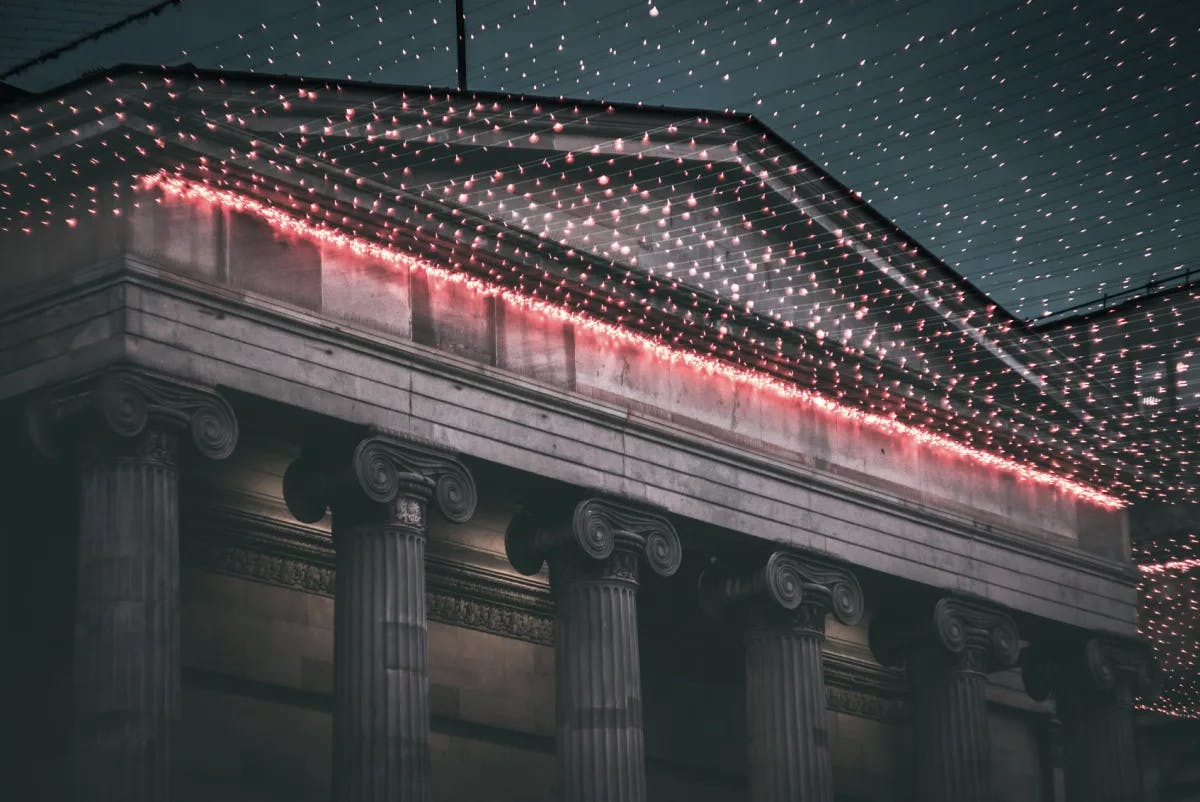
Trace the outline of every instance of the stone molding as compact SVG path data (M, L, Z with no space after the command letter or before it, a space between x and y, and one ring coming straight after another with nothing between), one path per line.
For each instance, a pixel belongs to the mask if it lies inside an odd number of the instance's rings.
M657 575L668 578L677 571L682 559L682 546L673 525L663 516L632 504L606 498L586 498L575 505L568 516L559 514L561 510L527 507L512 520L505 534L506 554L516 570L525 575L534 575L557 556L568 555L575 559L567 560L578 569L593 561L602 564L601 572L612 578L637 583L637 556L644 556L646 562Z
M313 315L223 290L185 276L167 273L128 255L100 269L82 272L69 288L38 289L6 299L0 306L0 326L21 327L52 307L54 326L82 329L99 302L114 322L119 312L135 322L163 303L217 319L235 319L263 334L305 338L314 353L352 352L369 360L362 376L371 378L383 368L400 367L426 378L434 376L470 393L493 393L551 415L569 415L585 424L682 455L703 449L715 472L735 470L770 484L783 479L798 493L812 492L833 503L852 505L891 517L888 528L928 530L964 543L962 553L990 562L978 549L991 553L996 547L1013 556L1013 578L995 585L989 577L979 577L983 585L1002 591L1021 575L1030 575L1040 587L1061 574L1064 587L1083 594L1086 604L1067 604L1056 594L1004 595L1005 600L1024 612L1073 626L1132 631L1132 595L1124 605L1092 605L1133 584L1137 573L1125 562L1084 552L1070 543L1012 527L1002 520L984 521L967 511L937 510L873 487L855 485L819 469L799 471L790 458L754 453L597 403L580 405L577 398L513 376L478 370L477 364L400 339L314 319ZM163 341L157 364L202 381L219 374L222 383L282 401L292 401L304 374L248 378L256 367L188 349L187 345ZM14 371L0 394L10 396L32 391L47 376L66 378L81 364L92 365L149 339L116 333L88 346L71 364L45 364L36 371ZM385 423L382 412L339 395L334 382L313 386L304 406L310 410L366 425ZM580 485L615 486L629 477L604 467L571 468L563 478ZM875 558L864 565L933 586L948 581L939 563L930 563L915 573L892 571ZM663 503L673 512L691 514L682 504L706 503L694 493L668 492ZM764 526L740 526L759 538L781 540ZM465 434L438 435L443 444L461 448ZM840 539L830 538L827 550L831 556L844 556ZM756 511L735 506L734 515L757 515ZM512 465L530 470L528 463L518 460ZM783 503L783 497L772 493L768 500ZM125 293L138 303L126 304ZM396 393L408 392L397 383Z
M431 498L447 520L458 523L468 521L475 512L477 493L473 477L458 459L436 450L386 434L374 433L359 441L352 449L323 445L306 451L286 469L283 479L283 495L289 511L301 522L312 523L321 520L329 509L337 507L344 511L370 504L391 506L394 520L424 530L424 502ZM412 504L413 498L422 503Z
M699 582L700 605L710 619L720 622L731 608L755 607L761 615L751 615L752 622L788 626L823 633L825 616L831 612L842 624L853 626L861 620L864 604L861 586L853 573L842 567L814 558L784 551L776 551L770 555L761 566L747 572L739 572L721 564L711 564L702 572Z
M334 594L335 560L332 540L327 534L275 518L232 510L221 510L216 516L198 521L194 529L184 533L185 564L331 598ZM427 619L544 645L554 644L553 606L547 591L528 582L526 586L518 585L514 578L428 555L426 564Z
M332 598L334 585L334 552L331 538L326 533L279 518L226 507L206 516L186 515L183 535L184 567L220 573ZM554 602L544 584L428 555L427 560L427 612L428 620L546 646L554 645ZM896 672L853 657L826 651L824 662L829 710L891 723L905 722L910 715L905 680Z
M909 661L914 651L932 651L937 657L946 659L958 669L985 674L1015 666L1020 656L1020 645L1018 631L1011 617L1000 607L984 601L957 596L943 596L923 611L919 605L903 609L888 609L871 623L870 643L873 654L885 666L900 666Z
M189 430L193 444L200 454L211 459L222 459L232 454L238 439L238 423L232 409L222 396L210 389L130 366L119 365L42 391L33 396L26 408L28 431L36 447L47 457L61 457L65 429L90 417L119 438L131 440L142 434L151 424Z

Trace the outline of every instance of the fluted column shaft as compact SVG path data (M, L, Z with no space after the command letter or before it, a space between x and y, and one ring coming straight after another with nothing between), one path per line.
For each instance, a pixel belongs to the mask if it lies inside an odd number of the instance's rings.
M753 802L832 802L834 797L822 659L823 631L817 628L749 627L746 634L745 649L749 784Z
M78 800L163 801L171 797L172 734L179 717L179 599L177 479L178 439L174 432L150 425L136 437L121 438L97 426L83 436L74 675L74 747Z
M431 797L431 767L424 552L431 500L450 522L467 522L476 508L476 489L471 475L457 459L421 445L378 432L355 443L332 438L315 445L290 466L283 477L283 494L289 509L300 521L318 521L331 509L336 564L334 629L333 798L339 802L424 802Z
M552 579L557 609L556 633L557 731L562 797L565 802L640 802L645 799L644 742L642 719L639 646L636 606L636 556L627 552L617 552L596 569L568 556L552 565Z
M645 795L644 744L636 599L640 563L644 560L655 575L673 576L682 558L680 539L669 521L652 511L613 499L587 498L569 510L551 505L526 509L513 519L505 535L506 551L511 563L520 572L532 576L548 562L552 589L556 602L556 701L559 777L563 802L643 802Z
M1037 700L1054 696L1062 729L1065 782L1068 802L1140 802L1144 795L1137 751L1132 707L1135 697L1150 698L1157 693L1157 674L1149 645L1135 638L1074 633L1032 644L1023 654L1022 667L1027 691Z
M342 526L335 509L334 534L336 560L334 658L334 799L350 802L382 802L427 800L430 795L430 764L427 647L424 564L426 495L400 495L396 507L408 511L405 516L389 515L382 521L354 521Z
M194 450L209 459L224 459L236 448L238 422L228 403L214 391L130 366L116 366L43 390L30 399L26 409L29 433L36 447L48 458L76 454L80 465L80 513L72 743L75 799L166 802L172 795L172 737L179 714L179 656L178 475L180 435L187 430Z
M984 600L960 596L945 596L931 603L915 601L886 608L872 621L870 636L872 650L883 665L906 666L913 692L916 747L917 798L925 802L987 802L992 794L990 733L985 693L988 673L1014 666L1019 656L1019 638L1014 621L999 607Z
M1143 798L1142 779L1138 766L1133 714L1129 706L1111 699L1093 698L1068 701L1059 699L1058 710L1062 723L1065 782L1068 802L1140 802Z
M949 661L938 653L910 656L908 672L913 691L914 720L917 749L917 798L925 802L984 802L991 798L991 749L985 693L987 681L985 674L958 661Z
M745 627L745 660L749 783L753 802L832 802L834 796L822 656L826 616L831 613L844 624L853 626L861 620L864 599L857 578L848 569L805 555L777 550L760 563L749 566L712 563L705 569L699 580L699 601L706 614L717 623L732 617Z

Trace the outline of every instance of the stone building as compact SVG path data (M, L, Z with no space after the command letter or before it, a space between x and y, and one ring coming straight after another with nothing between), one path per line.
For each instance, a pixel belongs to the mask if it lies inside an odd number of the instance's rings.
M6 781L30 798L178 799L691 800L1134 800L1141 793L1130 701L1150 680L1148 650L1135 638L1137 602L1123 499L1141 480L1104 429L1104 400L1071 393L1075 375L1033 334L757 121L728 114L183 70L125 68L6 106L0 141L0 420L3 424L9 703Z
M1048 337L1062 358L1085 372L1089 380L1106 382L1151 439L1170 451L1176 471L1162 475L1161 484L1175 487L1174 492L1134 502L1129 509L1130 537L1142 579L1140 589L1140 630L1153 644L1160 673L1156 697L1145 701L1138 720L1148 800L1192 800L1200 798L1200 634L1200 514L1193 494L1188 493L1200 436L1200 286L1187 271L1172 282L1131 291L1098 308L1086 308L1040 323L1039 330Z

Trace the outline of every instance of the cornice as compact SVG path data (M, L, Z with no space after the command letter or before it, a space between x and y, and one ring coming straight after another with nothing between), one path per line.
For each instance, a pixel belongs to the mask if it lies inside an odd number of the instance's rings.
M925 527L976 542L986 542L1064 568L1132 586L1138 577L1132 564L1095 555L1034 537L999 524L981 522L962 514L919 505L846 476L755 452L667 421L632 415L627 409L540 384L495 367L380 332L361 330L348 323L329 321L318 314L296 309L247 292L218 287L128 258L122 281L207 307L215 314L235 314L359 354L400 360L430 370L457 382L536 407L639 435L677 451L697 455L737 471L755 473L792 484L804 490L885 513Z

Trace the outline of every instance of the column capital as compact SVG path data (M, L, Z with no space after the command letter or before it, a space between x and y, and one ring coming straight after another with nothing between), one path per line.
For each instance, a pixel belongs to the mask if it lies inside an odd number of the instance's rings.
M702 573L699 582L700 605L709 618L719 622L733 609L752 613L750 620L760 625L794 627L823 632L825 615L832 613L842 624L855 625L861 620L864 605L861 587L855 575L846 568L814 558L784 551L775 551L758 567L742 571L719 563L710 564Z
M614 576L637 582L637 557L644 556L646 562L657 575L668 578L678 570L682 557L680 540L672 524L665 517L644 508L612 499L594 497L579 501L567 515L545 510L527 508L516 516L506 531L505 543L507 556L516 570L529 576L538 573L544 564L559 556L568 556L591 561L610 563Z
M91 375L64 383L36 394L26 407L28 430L35 445L46 457L58 457L71 428L90 418L113 434L126 439L137 438L150 424L190 430L192 443L200 454L211 459L222 459L232 454L238 439L238 423L230 405L214 390L130 366L114 366Z
M989 602L958 596L942 596L931 605L885 611L872 622L870 629L870 646L877 659L884 665L899 666L909 662L915 651L932 652L934 656L948 660L951 666L963 670L986 674L1015 666L1019 657L1019 635L1014 621L1002 608Z
M310 523L320 520L327 510L347 512L364 506L387 507L398 522L424 529L423 507L431 498L442 514L451 522L464 523L473 516L477 501L477 491L472 475L458 459L431 448L384 434L373 434L355 443L325 445L308 450L288 467L283 478L283 495L289 510L298 520ZM422 503L414 506L410 503L414 498Z
M1022 651L1021 657L1022 673L1026 690L1032 698L1041 701L1053 695L1061 700L1064 695L1106 697L1124 706L1130 706L1136 696L1154 696L1158 688L1156 665L1151 647L1143 639L1113 635L1092 635L1085 637L1039 641Z

